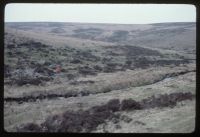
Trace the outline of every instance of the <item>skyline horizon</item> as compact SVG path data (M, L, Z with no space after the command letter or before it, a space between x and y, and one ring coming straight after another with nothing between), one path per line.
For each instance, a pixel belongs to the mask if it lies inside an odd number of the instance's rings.
M196 8L194 5L184 4L32 4L22 3L20 4L12 3L6 5L5 10L5 22L74 22L89 23L124 24L147 24L169 22L196 22Z
M114 24L118 25L116 24L121 25L144 25L153 24L157 24L172 23L196 23L196 21L187 21L181 22L182 21L177 22L179 21L175 22L162 22L148 23L139 23L141 24L137 23L132 24L128 23L104 23L90 22L73 22L67 21L69 22L65 21L4 21L4 23L70 23L85 24Z

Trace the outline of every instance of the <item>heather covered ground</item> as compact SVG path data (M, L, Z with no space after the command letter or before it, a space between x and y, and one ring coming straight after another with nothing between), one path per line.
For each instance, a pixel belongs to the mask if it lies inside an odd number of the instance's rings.
M141 25L103 24L63 23L33 22L22 23L6 23L5 28L4 51L4 129L9 132L97 132L122 133L186 133L194 131L195 126L196 70L196 49L195 38L196 28L195 23L168 23Z

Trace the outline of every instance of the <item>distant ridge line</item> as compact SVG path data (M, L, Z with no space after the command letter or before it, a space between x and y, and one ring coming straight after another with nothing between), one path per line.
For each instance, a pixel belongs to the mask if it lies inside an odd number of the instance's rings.
M99 23L85 22L59 22L45 21L40 21L42 22L38 21L33 21L27 22L29 21L24 22L25 21L21 22L5 22L5 24L10 23L53 23L68 24L97 24L101 25L99 24L106 25L152 25L167 24L189 24L193 23L191 24L196 24L196 22L167 22L153 23L149 23L143 24L145 23L137 24L130 24L116 23Z

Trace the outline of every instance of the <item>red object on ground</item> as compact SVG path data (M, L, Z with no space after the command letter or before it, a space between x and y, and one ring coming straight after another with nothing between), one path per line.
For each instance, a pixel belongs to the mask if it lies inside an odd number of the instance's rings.
M54 70L56 73L60 73L61 71L61 66L59 65L55 67L57 68Z

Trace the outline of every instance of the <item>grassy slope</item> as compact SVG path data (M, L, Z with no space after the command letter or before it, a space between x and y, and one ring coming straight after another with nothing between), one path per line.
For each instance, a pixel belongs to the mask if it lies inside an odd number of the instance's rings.
M54 80L47 84L39 86L14 86L4 85L5 90L4 93L5 97L19 97L24 96L55 93L56 94L62 94L66 92L88 90L92 93L99 93L81 97L59 98L50 100L46 99L35 102L27 102L20 104L14 103L5 103L4 114L5 129L9 131L14 131L16 126L23 123L32 122L41 123L49 115L60 113L66 110L71 110L86 109L96 105L103 104L111 99L116 98L122 99L131 98L139 100L152 95L176 92L191 92L195 94L195 73L193 72L164 81L159 82L151 85L145 85L161 79L167 74L188 70L196 70L195 66L192 62L191 64L179 66L174 65L164 66L154 66L144 69L136 69L124 71L115 71L110 73L100 72L95 76L84 76L80 75L75 79L71 81L66 80L65 73L62 73L63 77L58 78L61 82L56 84ZM20 29L19 27L17 31L9 26L6 30L8 34L15 38L16 43L23 43L31 40L52 46L51 48L59 49L60 50L52 53L51 57L59 57L54 61L61 60L65 60L63 67L70 72L66 73L75 73L78 71L72 69L89 64L89 68L97 64L103 67L107 66L100 61L89 61L87 57L82 64L75 64L69 63L71 57L74 58L77 51L90 50L96 56L103 58L113 57L114 58L106 63L114 62L123 64L127 61L127 57L131 59L138 58L140 56L130 58L124 50L116 48L110 50L107 46L115 46L116 38L121 30L129 31L129 35L124 40L118 41L118 44L129 44L132 46L136 45L150 49L154 49L162 54L162 57L152 55L156 60L163 59L179 60L181 55L185 58L196 58L193 51L195 46L194 41L194 24L171 24L129 25L125 27L122 25L116 25L78 24L55 24L45 25L45 23L40 25L33 24L29 25L25 24L21 25L27 30ZM127 124L121 123L121 129L115 129L113 124L108 122L107 128L109 128L109 132L190 132L194 129L194 102L188 101L183 105L173 109L167 108L163 110L155 109L128 113L122 112L136 120L136 118L145 123L145 126L138 125L137 122ZM36 62L40 59L49 60L49 56L46 58L43 57L43 51L36 49L28 53L33 53L30 58L29 54L25 55L28 59ZM6 57L4 62L15 68L17 60L11 57L7 56L7 49L5 48ZM95 84L86 84L70 85L74 81L95 81ZM121 56L115 56L110 53L111 50L119 54L126 54ZM29 48L18 48L23 53L27 53ZM153 123L152 120L156 114L160 119ZM109 42L106 37L112 37L113 42ZM65 53L69 55L58 55L59 51ZM93 32L97 33L98 29L103 33L96 35ZM73 34L80 32L87 34L79 35ZM61 28L65 29L63 33L58 33L58 30L62 32ZM92 32L88 27L96 28ZM144 115L144 119L139 119L140 115ZM8 43L12 40L8 39L4 42ZM181 121L172 123L172 120ZM68 49L71 51L66 51L61 48ZM103 130L100 126L98 132ZM165 27L169 31L163 31ZM132 129L127 127L134 127L135 131ZM170 32L174 29L178 31ZM110 91L106 93L101 93L105 91ZM175 47L171 49L171 45ZM171 116L167 114L175 114ZM189 125L184 127L181 125ZM87 40L83 39L85 36ZM96 37L90 37L94 35ZM184 114L180 117L178 116Z
M58 114L64 111L68 110L72 110L87 109L93 106L98 105L104 104L108 101L114 98L119 98L120 100L130 98L137 100L141 100L141 99L149 97L153 95L177 92L186 92L191 91L189 92L195 93L195 78L194 80L195 73L192 73L177 77L170 81L164 81L151 85L139 87L134 87L121 90L114 90L108 93L96 94L88 96L82 97L73 97L65 99L61 98L56 100L43 100L38 102L18 104L13 102L11 107L8 102L5 104L4 113L5 118L4 120L6 129L10 131L14 130L13 128L18 125L29 122L34 122L39 123L44 121L47 116L54 114ZM194 109L195 105L194 107L189 100L189 102L185 102L183 106L177 106L175 109L167 108L163 110L155 109L143 111L131 112L121 112L128 116L132 116L134 120L133 123L136 120L137 115L144 115L141 120L137 118L137 120L144 122L147 125L142 128L137 128L135 132L191 132L195 126L190 122L193 122L195 116ZM176 122L171 123L171 127L169 124L163 126L162 119L169 119L165 121L168 122L173 121L173 119L181 119L178 121L183 123L182 124L186 125L190 124L189 130L182 130L188 127L176 127L177 129L172 128ZM122 124L123 128L120 130L112 130L112 128L108 129L111 132L126 132L133 131L132 127L127 129L127 126ZM157 115L161 118L156 123L148 121L154 116ZM151 130L146 131L148 127L154 128ZM173 112L174 116L167 115L170 113ZM184 118L179 118L180 114L182 114ZM169 130L164 130L166 126L168 126ZM146 128L146 130L143 129Z

